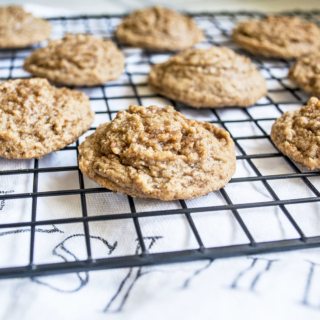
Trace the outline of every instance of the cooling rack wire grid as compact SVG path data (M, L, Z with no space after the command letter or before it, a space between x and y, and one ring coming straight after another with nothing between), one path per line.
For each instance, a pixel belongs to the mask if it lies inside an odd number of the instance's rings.
M319 214L320 188L319 172L304 169L280 153L272 143L269 136L272 124L284 111L300 109L310 98L287 79L288 68L292 62L279 59L251 58L266 79L269 91L266 97L258 101L256 105L246 108L231 107L219 109L194 109L159 96L149 89L146 83L148 73L152 64L166 61L172 53L162 53L128 47L118 43L126 56L126 69L119 79L91 88L75 88L86 93L96 114L94 122L89 131L75 143L59 151L34 160L1 160L0 185L0 279L126 267L220 258L250 254L308 248L320 246L320 218ZM208 121L229 131L235 141L237 153L237 172L228 185L219 191L194 200L162 202L154 200L136 199L120 194L114 194L84 177L78 168L77 155L77 146L102 123L112 120L119 110L127 109L130 104L167 106L172 105L188 117L203 121ZM248 55L233 44L230 39L231 31L236 22L262 16L257 12L198 14L193 17L206 34L206 40L197 46L204 48L214 45L230 47L240 53ZM114 31L122 16L77 16L79 17L49 19L53 27L52 39L61 38L64 33L90 33L115 40ZM19 50L1 50L0 55L0 80L30 77L22 68L23 62L34 48ZM320 11L289 13L319 24Z

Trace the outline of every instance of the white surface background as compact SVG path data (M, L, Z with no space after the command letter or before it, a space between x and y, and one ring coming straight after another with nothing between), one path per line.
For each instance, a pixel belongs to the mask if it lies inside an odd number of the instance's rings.
M234 0L225 0L221 1L215 0L177 0L173 1L169 0L96 0L89 1L85 0L33 0L31 3L43 6L49 6L53 8L64 9L75 13L86 14L116 14L128 12L138 8L160 4L164 6L178 10L201 11L214 11L229 10L233 11L240 10L277 11L283 10L304 9L315 9L320 7L320 0ZM20 0L13 1L7 0L0 0L1 5L16 3L17 4L24 4L28 1ZM54 14L55 10L51 10L51 14Z
M320 319L320 249L237 258L153 267L113 270L30 279L0 280L0 320L68 319L160 319L316 319ZM183 215L155 218L139 218L144 236L162 235L151 248L151 252L189 249L197 247ZM297 233L279 209L271 207L267 209L240 210L240 214L255 238L259 241L299 238ZM229 212L213 213L192 214L206 246L215 246L245 243L249 242ZM47 16L67 13L118 13L146 5L152 5L152 1L66 1L37 1L40 5L47 4L64 7L63 11L30 6L38 14ZM74 225L59 225L60 232L47 225L40 228L49 232L36 232L35 263L61 262L63 258L73 262L73 258L61 246L55 247L70 235L83 233L82 224ZM256 9L263 10L292 9L298 6L298 1L225 1L221 4L214 1L182 1L168 2L162 1L165 5L184 10L219 10ZM111 246L119 242L111 256L135 253L136 237L132 221L125 222L90 223L90 234L107 238ZM81 216L80 200L78 195L38 200L37 220ZM0 268L11 264L27 264L30 233L21 231L17 234L0 237ZM127 200L122 194L90 194L86 198L90 215L106 214L106 208L113 213L129 212ZM305 205L286 206L308 236L320 235L319 203ZM229 184L225 189L235 203L272 200L260 182L241 184ZM58 174L39 174L39 191L79 188L76 174L67 172ZM0 211L0 222L30 221L31 199L23 199L19 201L6 201L4 210ZM269 182L282 199L313 196L300 180L296 179L289 183L276 180ZM14 180L7 176L1 177L0 186L6 186L6 192L31 192L33 175L18 175ZM74 151L63 151L43 157L39 162L41 167L76 165L76 160ZM281 158L271 158L266 162L256 159L255 163L263 175L293 172ZM267 80L269 89L282 88L282 84L293 85L283 79L287 73L287 68L274 68L269 64L273 80L268 72L262 73ZM134 199L138 211L178 208L179 204L175 201L164 204L159 201ZM255 106L247 109L254 118L279 117L279 111L270 103L267 107ZM221 205L225 203L220 194L216 192L207 196L186 202L189 206ZM74 237L66 242L66 247L81 260L86 258L83 237ZM253 154L275 150L265 138L257 144L246 141L241 142L248 153ZM248 123L246 128L229 123L228 128L234 136L262 134L256 125ZM183 109L186 116L205 121L214 120L215 116L208 110ZM222 119L245 119L249 116L239 109L221 110L217 112ZM1 165L4 170L33 167L32 161L12 161L0 160ZM107 256L109 250L97 240L92 239L93 256L97 258ZM235 177L254 176L246 161L237 161L237 171ZM13 77L25 77L29 75L19 68L28 51L17 55ZM139 51L128 49L127 62L140 61ZM135 83L145 82L145 76L134 75L135 65L127 65ZM284 111L302 107L296 98L291 96L292 105L279 107ZM107 97L128 94L109 87L105 90ZM143 98L143 103L169 103L163 98ZM304 9L317 7L317 1L304 1L299 7ZM116 109L127 108L128 100L123 99L123 105L118 101L108 107ZM101 89L85 90L92 97L101 97ZM98 112L106 106L96 100L91 106ZM276 101L281 102L282 96L275 92L268 94ZM142 96L150 93L147 87L138 87ZM98 116L94 125L107 121L106 117ZM309 179L320 190L320 178ZM259 123L269 132L271 124L267 121ZM86 180L86 187L95 187L94 183ZM125 75L116 82L127 82ZM57 38L61 31L57 25ZM150 67L145 63L145 73Z

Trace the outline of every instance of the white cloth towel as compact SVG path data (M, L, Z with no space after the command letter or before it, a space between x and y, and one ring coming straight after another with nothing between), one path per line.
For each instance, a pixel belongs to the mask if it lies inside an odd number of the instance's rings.
M178 319L320 319L320 248L287 253L269 254L191 263L77 273L28 279L0 280L0 319ZM161 97L152 97L153 92L145 85L135 86L141 101L129 96L134 96L133 85L146 83L146 75L150 68L149 62L140 49L124 48L127 61L126 72L119 79L109 84L119 84L123 85L82 89L91 99L91 106L96 111L112 111L112 119L118 110L127 109L128 105L141 103L147 106L151 104L167 105L171 102ZM36 226L34 264L44 264L87 259L83 223ZM149 253L166 252L199 248L184 214L138 218ZM135 254L139 249L135 227L132 219L89 222L93 259L122 256ZM302 100L287 91L273 91L247 111L240 109L218 109L215 114L210 110L180 109L188 117L204 121L233 120L265 119L279 117L281 112L301 108ZM231 211L192 213L192 217L206 248L250 243ZM238 212L254 238L258 242L300 238L298 233L280 208L271 207L242 209ZM0 268L23 266L29 264L30 227L0 229ZM50 197L38 197L36 221L80 217L82 212L80 194ZM127 197L122 194L104 193L86 194L88 216L127 213L131 212ZM274 200L261 181L229 183L225 189L234 204L270 201ZM320 236L319 203L314 202L306 204L285 205L287 210L297 222L306 236ZM61 190L79 189L78 171L72 169L68 171L39 173L38 192ZM0 223L28 222L31 218L32 198L14 200L2 200L0 204ZM270 185L280 199L308 198L316 196L300 178L281 180L268 180ZM265 59L262 63L265 68L262 72L271 91L293 86L286 78L288 65ZM28 193L33 191L33 174L0 175L1 194ZM197 19L197 23L219 44L233 47L216 23L229 33L235 21L220 16L215 21L205 18ZM283 157L251 159L262 175L290 174L295 172ZM77 151L71 148L44 156L39 161L39 168L77 166ZM240 122L227 122L226 126L234 138L265 135L253 121ZM238 140L239 145L248 154L278 153L267 138ZM177 209L181 207L178 201L163 202L153 200L133 199L137 212ZM64 32L84 32L85 26L80 20L63 22L53 21L53 38L60 38ZM218 191L209 195L185 202L189 208L225 205L226 201ZM116 25L120 19L113 19L109 21L92 19L87 22L94 33L108 36L110 25ZM34 168L34 160L0 160L1 170L12 170ZM30 50L17 50L11 75L14 78L30 76L20 68L25 57L29 55ZM238 159L235 178L257 176L246 159ZM11 65L12 57L8 51L0 52L0 77L7 77ZM93 127L110 120L108 113L98 113ZM273 120L260 120L258 125L269 134ZM150 62L164 62L169 55L153 54ZM320 176L307 178L320 191ZM100 186L85 178L85 188L95 188ZM120 99L109 99L107 107L103 97ZM296 91L304 99L308 99L302 92ZM41 15L41 10L36 6L37 15ZM198 47L207 47L210 43L204 43ZM292 104L281 104L289 100ZM238 148L237 154L242 155Z

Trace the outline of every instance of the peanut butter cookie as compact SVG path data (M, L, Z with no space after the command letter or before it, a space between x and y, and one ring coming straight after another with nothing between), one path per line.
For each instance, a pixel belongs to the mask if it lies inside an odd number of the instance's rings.
M278 57L286 59L296 58L308 53L319 50L320 46L320 29L313 23L303 21L296 17L280 16L269 16L260 21L251 20L242 22L239 23L233 31L232 37L233 41L241 47L255 55L260 55L268 57Z
M5 158L14 159L21 159L38 158L50 152L61 149L77 140L80 136L88 130L94 118L94 114L91 110L89 100L83 93L65 88L58 89L50 85L46 79L33 78L24 80L20 79L8 81L0 84L0 156Z
M307 105L303 107L299 110L286 112L281 117L277 119L272 128L271 135L272 140L280 151L287 156L301 165L309 169L320 169L320 102L317 98L313 97L309 101Z
M45 20L34 17L29 13L25 12L22 7L11 5L13 6L0 7L0 48L20 48L29 46L40 42L44 40L48 39L51 33L51 27L49 23Z
M124 68L124 56L112 41L84 34L66 34L62 39L51 41L46 47L35 50L25 61L24 66L25 70L37 76L46 78L53 82L66 85L83 86L92 86L102 84L107 81L113 80L120 76Z
M84 174L104 187L117 192L121 192L135 197L160 199L165 201L177 199L188 199L208 194L225 186L234 174L236 166L235 150L234 143L228 132L211 124L187 119L172 107L161 108L154 106L147 107L131 105L128 112L120 111L114 120L99 126L95 133L87 137L85 141L79 146L79 167Z
M309 55L301 57L290 69L289 76L290 80L297 84L301 88L308 93L319 98L320 98L320 53L316 52L318 53L313 53Z
M251 64L249 58L237 54L233 51L224 47L212 47L208 49L189 49L172 57L166 62L154 65L151 70L148 80L149 86L157 92L172 99L182 102L194 107L198 107L249 106L265 95L267 91L266 82L256 67Z
M195 44L202 41L204 38L202 31L197 26L191 18L185 15L178 14L177 12L157 6L136 11L127 16L117 28L116 31L116 35L119 40L134 46L157 50L168 50L172 51L185 49L191 47Z

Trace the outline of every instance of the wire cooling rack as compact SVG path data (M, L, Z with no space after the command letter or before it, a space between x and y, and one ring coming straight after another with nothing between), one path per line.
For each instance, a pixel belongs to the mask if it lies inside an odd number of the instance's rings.
M213 123L229 131L235 142L237 150L237 166L239 170L227 187L202 198L194 200L165 202L136 199L104 189L84 177L78 167L77 158L77 147L84 138L60 151L35 160L1 160L0 185L0 278L29 277L44 275L124 267L129 267L228 257L251 254L320 247L319 185L319 172L306 170L278 152L269 137L272 122L286 111L301 108L307 101L309 97L293 85L286 77L290 63L284 60L251 57L266 79L269 90L268 95L249 108L230 107L221 109L209 109L197 110L157 95L147 87L146 80L151 65L166 60L172 53L166 52L162 53L128 47L118 43L126 56L126 70L118 80L93 88L77 88L89 95L92 107L96 113L94 124L87 134L91 134L99 124L113 119L119 110L128 108L130 104L151 105L172 105L187 116ZM206 40L198 47L227 46L247 56L229 40L234 23L251 18L259 18L262 14L250 12L228 13L222 12L213 14L200 14L193 16L201 29L205 30ZM115 28L122 16L78 16L49 19L53 27L52 39L61 38L65 32L78 33L91 33L113 39ZM22 68L24 58L30 54L34 47L21 50L1 50L0 55L0 76L2 80L30 77ZM319 24L320 11L289 13Z

